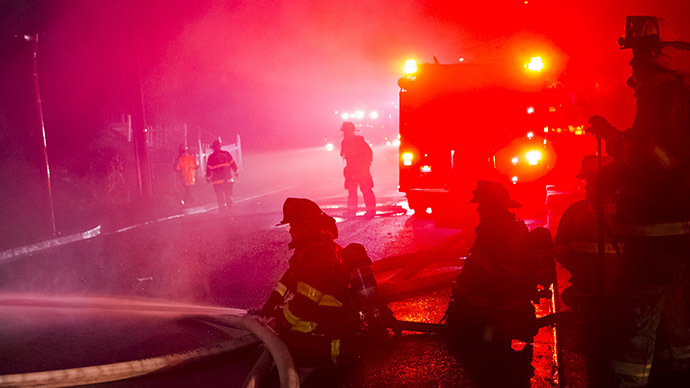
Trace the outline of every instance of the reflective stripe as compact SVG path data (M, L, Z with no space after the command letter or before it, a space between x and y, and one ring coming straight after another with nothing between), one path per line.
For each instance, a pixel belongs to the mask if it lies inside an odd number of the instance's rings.
M569 245L572 251L584 253L598 253L598 243L589 242L581 241L571 241ZM617 253L616 249L614 244L610 243L604 243L604 252L607 254L613 254ZM623 244L618 244L620 251L623 248Z
M655 143L651 148L652 154L657 160L666 170L670 170L678 166L678 164L668 151L659 145Z
M233 183L234 181L234 179L220 179L222 180L218 180L211 182L214 184L229 183Z
M291 330L292 330L304 333L309 333L315 330L317 326L317 322L303 321L298 317L291 313L289 306L285 306L283 310L284 316L287 321L291 326Z
M690 346L684 346L682 347L674 347L666 348L659 352L658 357L657 355L658 359L667 361L672 360L677 361L682 360L686 360L690 359Z
M222 163L224 164L210 165L207 167L212 170L215 169L223 167L229 167L232 165L229 163Z
M305 296L315 302L318 303L322 297L323 293L316 289L305 283L301 281L297 283L297 293Z
M342 307L342 303L332 296L328 294L325 294L313 287L303 282L297 282L297 293L305 296L316 303L321 306Z
M274 290L275 291L282 296L285 296L286 290L287 292L287 287L283 284L280 282L278 282Z
M323 298L317 303L321 306L337 307L341 307L343 306L341 302L339 301L334 297L330 295L327 294L323 296Z
M335 339L331 341L331 358L333 362L333 363L337 364L337 360L340 354L340 347L341 343L340 339Z
M645 385L650 373L651 368L652 364L635 364L617 361L611 361L610 366L612 371L616 374L626 376L631 378L644 380Z
M681 235L685 235L690 233L690 221L681 221L683 222L678 222L655 224L644 224L646 225L616 223L613 226L616 233L624 236L655 237Z

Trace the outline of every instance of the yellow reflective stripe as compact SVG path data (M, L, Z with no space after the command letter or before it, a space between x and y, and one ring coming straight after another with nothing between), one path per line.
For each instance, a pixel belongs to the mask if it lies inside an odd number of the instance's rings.
M293 314L289 309L289 306L285 306L283 310L284 316L287 321L291 326L291 330L292 330L304 333L309 333L315 330L317 326L317 322L303 321L298 317Z
M614 231L618 234L626 236L653 237L680 235L690 234L690 221L678 222L640 225L636 224L630 224L614 223Z
M333 362L333 363L337 364L337 360L340 354L340 347L341 343L340 339L335 339L331 341L331 358Z
M224 164L210 165L207 167L212 170L215 169L223 167L229 167L232 165L229 163L222 163Z
M282 296L285 296L286 290L287 292L287 287L283 284L280 282L278 282L274 290L275 291Z
M630 377L644 379L646 380L649 376L652 364L636 364L617 361L611 361L610 365L613 372L619 375L629 376Z
M342 303L335 298L331 295L325 294L313 287L303 282L298 282L297 287L297 293L305 296L316 303L321 306L342 307Z
M670 170L678 165L678 164L668 151L662 147L657 144L653 145L651 150L653 155L657 160L665 169Z
M220 179L222 180L217 180L212 182L213 184L228 183L233 183L234 181L234 179Z
M297 293L305 296L315 302L318 303L323 296L323 293L315 288L303 282L297 282Z
M341 302L339 301L334 297L330 295L327 294L322 297L318 304L321 306L337 307L341 307L343 306Z
M570 241L570 247L572 251L584 253L598 253L598 243L589 242L581 241ZM610 243L604 243L604 252L608 254L613 254L617 253L616 249L614 244ZM623 244L619 244L619 249L622 250Z

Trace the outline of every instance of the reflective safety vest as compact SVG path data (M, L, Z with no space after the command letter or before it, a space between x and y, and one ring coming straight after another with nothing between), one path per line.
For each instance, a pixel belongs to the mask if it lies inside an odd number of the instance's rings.
M191 186L195 184L195 169L199 166L194 156L184 153L178 157L177 162L175 166L175 170L180 172L185 186Z

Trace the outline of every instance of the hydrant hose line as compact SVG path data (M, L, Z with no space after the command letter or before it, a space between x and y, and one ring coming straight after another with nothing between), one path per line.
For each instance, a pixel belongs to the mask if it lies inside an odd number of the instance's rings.
M133 300L133 304L118 302L109 305L98 303L100 309L130 310L134 311L162 313L169 312L179 315L204 318L207 323L217 323L250 332L211 346L203 347L190 351L169 354L161 356L117 363L76 368L18 374L0 375L0 387L60 387L102 383L136 377L189 363L189 362L239 349L257 343L257 338L263 342L275 361L279 373L281 388L299 388L299 378L292 358L286 346L269 327L247 315L245 310L208 307L204 306L176 305L154 302L143 303L139 300ZM49 297L40 299L13 296L9 298L0 298L0 306L7 305L18 307L23 306L33 308L96 308L96 301L100 302L104 300L95 298L69 299L67 303Z

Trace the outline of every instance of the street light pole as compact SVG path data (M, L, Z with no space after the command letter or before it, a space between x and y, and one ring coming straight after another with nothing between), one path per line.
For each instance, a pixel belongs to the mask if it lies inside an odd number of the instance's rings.
M57 235L55 220L54 203L52 191L51 176L47 150L46 134L44 118L42 108L42 103L40 93L37 58L38 46L38 39L39 35L37 34L24 35L24 40L31 42L32 47L33 74L35 93L43 140L43 150L45 165L49 202L50 218L52 233L53 236Z

